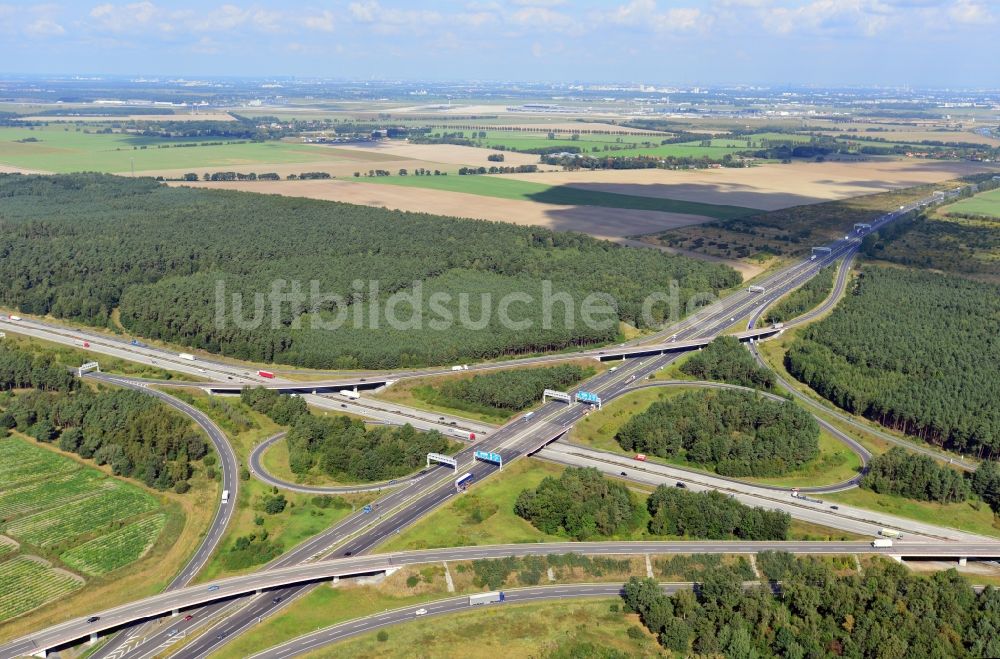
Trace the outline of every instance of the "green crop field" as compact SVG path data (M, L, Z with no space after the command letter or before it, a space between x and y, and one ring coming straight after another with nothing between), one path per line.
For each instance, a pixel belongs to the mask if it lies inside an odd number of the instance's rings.
M365 182L415 187L550 204L590 206L691 214L721 219L732 219L760 212L747 208L604 192L566 186L556 186L515 179L481 175L450 176L406 176L368 177L356 179Z
M17 437L0 440L0 614L0 621L17 616L60 598L84 586L85 580L68 570L58 568L60 564L83 574L98 577L138 561L150 550L166 527L168 516L156 498L136 486L114 478L53 451Z
M994 189L957 202L942 209L942 213L958 213L970 215L980 215L1000 219L1000 189Z
M5 532L15 538L40 547L49 547L98 530L111 523L153 510L159 505L153 497L133 486L122 483L113 488L106 488L100 493L18 519L6 527Z
M750 135L740 139L728 138L709 140L709 146L704 146L700 140L673 144L660 144L667 134L635 135L619 135L581 134L577 140L569 139L569 134L557 132L554 139L549 139L545 133L532 133L497 131L486 131L486 138L472 138L484 146L520 151L551 147L575 147L580 149L584 155L601 156L632 156L683 157L720 159L724 156L751 148L759 148L764 139L791 141L809 141L809 136L788 135L777 133L765 133ZM474 133L466 130L466 138Z
M113 482L108 480L98 471L85 469L80 470L34 482L17 488L0 491L0 522L19 516L26 515L71 501L92 496L107 487L113 487Z
M15 541L5 536L0 536L0 559L7 555L17 551L18 546Z
M42 560L24 556L17 556L0 563L0 622L13 618L75 591L83 586L82 580L67 572L53 568Z
M172 145L219 141L211 138L199 138L194 140L166 139L125 134L103 134L78 132L75 126L49 126L33 128L0 127L0 164L23 168L64 173L78 171L129 172L134 161L135 171L208 167L224 168L257 164L302 163L348 160L336 150L307 145L281 142L243 143L177 147Z
M79 465L52 452L40 449L22 441L9 440L0 442L0 482L5 492L10 488L35 480L50 479L59 474L64 474L79 469Z
M143 556L154 543L162 530L167 517L161 513L146 518L80 545L62 554L60 558L66 564L87 574L97 576L119 568L134 562Z

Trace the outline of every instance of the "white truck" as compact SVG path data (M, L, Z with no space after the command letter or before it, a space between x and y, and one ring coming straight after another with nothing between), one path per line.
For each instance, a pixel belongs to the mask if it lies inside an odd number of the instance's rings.
M23 319L19 316L15 315L10 315L9 318L10 321L20 321Z
M457 371L468 370L468 365L456 365L451 367L452 372L453 371Z
M361 397L357 390L352 390L344 389L337 392L342 396L351 400L357 400Z
M871 544L873 548L890 548L893 546L893 542L891 539L883 538L875 538Z
M493 592L474 594L469 596L469 606L494 603L501 603L505 601L505 595L503 591L495 591Z
M188 353L179 353L178 357L189 361L194 361L196 357L192 354Z
M225 504L229 502L229 497L230 493L228 489L222 491L222 503Z
M902 535L899 531L887 528L879 529L879 535L886 538L894 539L898 539L902 537Z

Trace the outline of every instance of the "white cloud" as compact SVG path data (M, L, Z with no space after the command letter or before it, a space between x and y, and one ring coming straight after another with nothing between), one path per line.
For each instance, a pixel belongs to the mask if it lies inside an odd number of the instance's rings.
M191 28L197 31L228 31L246 24L251 18L251 11L243 9L233 4L225 4L213 10L206 12L192 24Z
M137 29L148 25L163 13L151 2L145 1L124 5L116 5L109 3L98 5L91 9L89 16L94 20L94 24L102 29L113 32L121 32Z
M968 0L957 0L948 10L948 15L954 22L964 24L985 24L994 22L994 18L985 4Z
M352 19L358 22L363 22L367 23L374 22L376 14L380 9L378 3L373 1L365 2L351 2L348 8Z
M880 0L814 0L794 7L779 6L762 9L759 14L765 29L778 34L811 34L816 33L846 36L861 34L868 36L875 36L885 31L889 27L896 12L894 7Z
M27 24L24 30L29 36L38 37L47 37L64 35L66 31L60 24L49 18L39 18Z
M509 15L508 20L512 24L524 27L563 30L574 28L577 24L572 17L564 13L555 11L547 7L533 6L535 7L526 7L515 11Z
M647 27L657 31L670 32L692 31L705 28L713 22L714 18L712 14L707 13L696 7L671 7L661 11L654 0L633 0L628 3L620 6L598 18L619 25L641 28Z
M325 10L316 15L307 16L303 19L303 23L306 28L313 30L325 32L330 32L334 31L335 21L333 13L329 10Z

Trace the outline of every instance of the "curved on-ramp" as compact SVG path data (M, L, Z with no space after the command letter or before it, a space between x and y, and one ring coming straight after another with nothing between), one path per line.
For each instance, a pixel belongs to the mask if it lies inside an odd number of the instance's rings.
M255 446L249 455L249 462L251 474L266 484L299 493L310 494L345 494L377 491L413 482L422 479L426 474L425 469L410 476L386 481L354 485L332 486L315 486L293 483L277 477L269 473L262 463L263 454L273 445L286 437L287 432L282 432L272 436Z

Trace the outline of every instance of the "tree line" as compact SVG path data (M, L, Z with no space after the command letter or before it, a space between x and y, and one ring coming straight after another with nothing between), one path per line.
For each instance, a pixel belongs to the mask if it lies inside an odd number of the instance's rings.
M789 513L744 505L733 498L715 490L696 492L683 488L660 485L647 500L647 509L650 515L649 530L656 535L680 536L695 539L786 540L791 520Z
M663 647L681 656L772 657L804 658L838 656L878 659L893 657L1000 657L1000 592L989 586L978 595L954 569L925 577L910 572L905 566L878 558L861 573L838 574L828 563L816 558L777 560L760 553L758 565L784 564L779 583L746 587L740 575L728 568L715 568L707 572L695 589L666 595L655 580L631 577L622 594L626 611L638 613L645 627L656 636Z
M0 428L14 428L42 442L56 443L60 449L75 453L100 465L110 465L115 475L130 477L143 481L147 486L163 489L173 487L179 492L186 492L193 469L192 463L207 458L206 465L214 460L203 434L193 426L188 418L165 406L154 398L139 392L128 390L93 391L88 388L70 392L52 392L33 390L19 394L4 404L0 419Z
M32 388L47 391L71 391L79 388L79 382L68 369L55 364L51 356L36 355L5 343L0 343L0 391L25 388Z
M801 466L818 455L819 426L810 414L791 401L776 401L745 391L721 390L696 390L655 402L645 411L634 416L619 429L614 438L623 449L700 465L727 476L774 476L784 474Z
M994 511L1000 513L1000 463L992 460L983 461L972 473L964 473L940 464L930 457L909 452L899 447L894 447L884 454L874 457L869 464L867 472L860 482L860 487L880 493L894 494L912 499L946 504L965 501L975 494Z
M804 329L790 345L784 363L792 375L841 408L944 448L989 458L1000 452L1000 382L996 367L1000 360L1000 286L975 282L959 277L866 265L848 294L828 317Z
M440 385L435 400L440 403L456 403L460 406L470 405L498 410L515 411L523 410L540 401L545 389L563 389L571 387L594 374L594 368L585 368L576 364L566 364L552 367L505 370L481 375L477 374L470 378L447 381Z
M514 512L541 531L551 535L566 535L576 540L626 535L642 527L643 511L635 496L624 484L606 478L595 468L570 468L565 469L558 478L547 476L536 488L522 490L515 503ZM648 497L646 506L649 516L648 531L655 535L710 539L781 540L787 538L790 518L787 513L746 506L716 491L696 493L685 489L661 485Z
M419 432L408 424L400 427L379 426L369 427L361 420L342 415L330 417L313 415L307 408L302 398L282 395L275 391L260 387L242 389L241 400L253 409L268 416L278 424L291 426L285 438L288 446L290 468L296 475L304 475L317 470L337 480L372 481L392 479L409 474L425 462L427 452L446 453L452 452L453 444L437 431Z
M719 336L698 352L689 357L680 367L682 372L704 380L715 380L737 385L766 390L774 389L775 377L772 371L760 365L737 338L729 336Z
M739 274L725 266L649 250L627 248L579 234L306 199L228 191L167 187L149 179L79 174L48 176L0 175L0 278L7 284L0 291L0 303L28 313L46 314L107 327L116 309L128 332L254 361L279 362L319 368L391 368L493 358L611 341L618 337L618 320L643 326L643 299L665 281L678 280L680 297L723 290L739 282ZM470 301L465 313L473 323L453 323L452 332L435 329L425 322L414 329L396 330L387 323L354 325L358 310L384 309L391 294L414 291L414 282L421 282L427 297L436 292L452 296L446 308L453 319L461 318L458 300L464 293ZM547 327L542 311L543 281L550 281L552 294L568 293L577 309L590 293L605 293L612 301L609 322L597 328L582 322L567 322L560 311ZM281 282L298 281L307 294L315 280L319 295L297 306L289 301L272 320L269 305L259 326L253 323L255 295L266 296ZM529 330L505 328L493 306L508 293L529 293L537 304L514 306L533 323ZM220 318L216 308L220 289L226 302L238 294L243 302L239 319L230 303ZM345 310L347 320L338 332L314 326L314 319L329 323ZM484 311L493 311L479 327Z
M867 472L860 482L861 487L880 493L894 494L918 500L945 503L964 501L971 493L971 487L962 474L948 467L940 465L928 456L911 453L900 447L894 447L886 453L876 456L870 461Z
M792 292L767 311L764 317L765 323L774 323L783 322L799 316L815 308L828 297L833 287L833 276L836 270L835 264L822 269L812 278L802 286Z
M514 512L531 523L542 532L552 535L563 533L576 540L584 540L598 536L607 537L625 533L634 529L640 524L638 516L641 510L634 495L624 484L604 478L596 468L570 468L564 470L558 478L548 476L534 489L522 490L515 503Z

